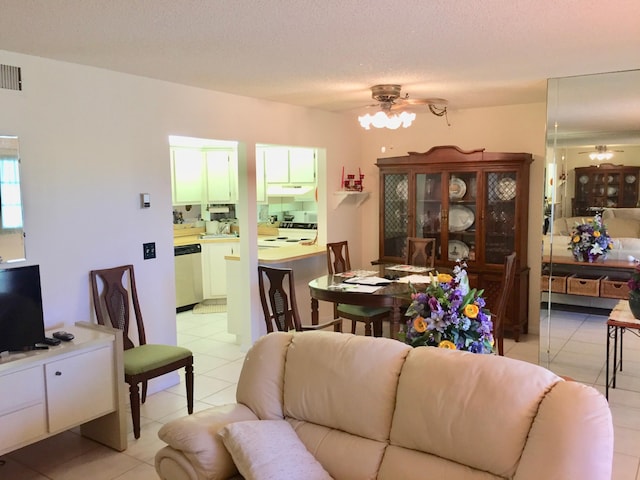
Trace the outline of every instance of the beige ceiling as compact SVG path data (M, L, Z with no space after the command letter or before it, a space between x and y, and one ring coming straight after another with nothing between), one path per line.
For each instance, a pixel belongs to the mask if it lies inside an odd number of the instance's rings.
M343 111L371 104L369 86L380 83L399 83L412 98L446 98L453 109L545 101L546 78L640 68L640 0L392 0L0 0L0 49L88 65L230 93L334 111Z

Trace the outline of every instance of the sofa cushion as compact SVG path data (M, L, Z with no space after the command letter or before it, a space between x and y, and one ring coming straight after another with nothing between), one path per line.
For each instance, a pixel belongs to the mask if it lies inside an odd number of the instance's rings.
M617 218L632 219L640 221L640 208L606 208L603 210L602 217L603 219L607 220L611 218Z
M495 475L511 478L515 472L532 424L543 396L560 378L539 366L505 357L475 354L432 347L417 347L409 353L399 380L397 402L390 437L392 445L424 452Z
M318 424L377 441L387 441L395 404L395 395L399 376L406 356L411 349L408 345L388 338L373 338L333 332L304 332L294 336L288 353L284 376L284 409L286 417Z
M227 449L245 480L278 480L282 479L295 480L331 480L332 478L304 446L289 423L283 420L259 420L232 423L228 425L219 432Z
M634 219L613 217L603 221L604 224L610 237L615 238L640 238L640 221Z

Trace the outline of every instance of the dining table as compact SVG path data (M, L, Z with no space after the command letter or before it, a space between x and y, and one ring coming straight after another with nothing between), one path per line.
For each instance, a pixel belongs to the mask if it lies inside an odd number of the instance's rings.
M311 301L311 316L312 324L317 325L319 321L319 315L318 311L319 301L338 303L368 307L385 307L391 309L390 322L390 338L397 339L404 311L411 303L412 286L423 290L427 284L403 282L396 279L382 285L374 291L368 292L366 288L360 288L355 284L345 284L346 277L342 274L327 274L314 279L309 282Z

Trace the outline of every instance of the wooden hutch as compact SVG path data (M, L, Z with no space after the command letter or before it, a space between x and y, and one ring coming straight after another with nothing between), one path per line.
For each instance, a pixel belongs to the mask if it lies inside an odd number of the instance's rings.
M505 332L518 341L519 333L528 331L528 297L529 269L527 264L529 171L533 156L528 153L510 153L486 152L482 149L464 151L454 146L437 146L424 153L410 152L405 156L378 159L376 164L380 170L380 201L379 262L404 263L408 237L434 238L436 242L436 266L453 268L458 258L466 259L471 287L483 288L488 309L495 309L500 290L505 256L513 251L517 252L517 271L514 292L507 310Z

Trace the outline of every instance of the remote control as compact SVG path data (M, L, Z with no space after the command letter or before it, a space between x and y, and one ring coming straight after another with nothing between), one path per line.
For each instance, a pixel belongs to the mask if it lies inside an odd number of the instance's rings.
M52 334L53 337L60 340L65 341L70 341L74 339L74 335L68 332L64 331L57 331Z
M49 337L45 337L41 343L48 345L55 346L59 345L61 342L61 340L57 338Z

